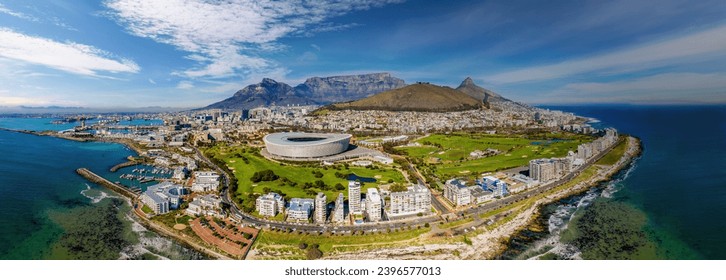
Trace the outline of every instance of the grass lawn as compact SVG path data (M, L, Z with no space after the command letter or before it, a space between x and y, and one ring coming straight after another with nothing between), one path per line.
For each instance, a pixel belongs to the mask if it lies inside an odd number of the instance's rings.
M627 138L626 140L624 136L621 136L620 139L621 142L614 147L612 151L596 162L596 164L607 165L612 165L614 164L620 159L627 149L628 143Z
M295 233L285 233L263 230L259 234L255 243L255 247L275 246L284 245L290 246L296 248L300 243L315 244L320 244L320 249L324 252L328 252L337 247L372 245L380 244L384 248L386 243L408 240L415 238L430 231L430 228L423 227L418 229L388 233L386 232L371 234L347 236L347 235L326 236L301 234Z
M534 138L478 134L436 134L417 140L424 146L416 147L402 147L397 149L407 152L409 156L420 159L424 162L432 163L428 167L419 166L420 170L445 179L462 176L475 175L482 173L527 165L531 159L542 158L561 157L566 156L568 151L577 149L579 144L591 141L591 137L566 133L538 135ZM469 153L478 150L486 151L487 147L501 151L498 155L475 159L469 159Z
M406 183L405 179L401 173L393 167L375 164L376 169L350 166L348 170L341 164L325 167L314 165L283 164L269 160L261 156L251 148L240 146L233 147L218 145L206 151L206 153L224 161L233 172L238 181L237 195L245 198L254 193L263 194L265 188L286 194L288 199L293 197L306 198L314 198L315 194L308 193L302 186L305 182L313 183L318 180L322 180L327 186L334 186L338 183L342 184L346 189L324 191L316 187L310 189L316 193L321 191L326 194L328 202L335 201L339 192L347 197L347 180L336 177L335 172L345 174L352 173L359 177L374 179L375 182L364 183L362 192L371 187L377 187L382 184L388 184L389 179L399 183ZM250 180L254 173L262 170L271 170L281 178L274 181L266 181L254 183ZM312 171L323 173L322 178L317 178ZM290 182L285 183L284 177Z
M149 206L145 205L143 205L143 207L141 209L144 213L149 214L154 214L154 212Z

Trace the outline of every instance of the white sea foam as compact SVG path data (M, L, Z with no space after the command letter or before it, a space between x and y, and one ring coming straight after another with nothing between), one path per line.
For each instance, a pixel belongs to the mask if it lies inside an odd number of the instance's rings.
M637 162L639 158L635 158L623 175L616 179L609 182L603 190L600 196L607 198L612 198L613 195L620 190L623 186L622 182L629 177L632 172L637 168Z
M622 182L628 178L633 171L637 167L636 163L639 158L636 158L622 175L607 183L607 185L602 190L594 189L590 190L573 205L569 204L559 205L548 219L548 230L550 234L545 238L534 243L522 256L537 254L528 259L536 259L548 253L556 254L559 258L568 259L581 259L581 251L575 246L560 242L561 233L568 227L571 220L579 210L588 207L598 197L610 198L623 187Z
M85 184L87 188L83 190L79 193L81 194L85 197L89 199L90 199L93 204L99 203L101 201L106 198L119 198L118 196L110 195L104 191L92 189L90 185L89 184ZM93 195L94 191L98 195Z

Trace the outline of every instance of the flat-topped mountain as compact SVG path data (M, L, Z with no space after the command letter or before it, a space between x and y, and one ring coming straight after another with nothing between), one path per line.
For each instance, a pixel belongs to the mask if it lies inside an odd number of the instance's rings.
M452 88L439 86L426 83L420 83L401 88L383 92L360 100L349 102L333 104L329 106L330 109L337 110L343 110L347 109L358 110L375 110L398 111L433 111L437 112L458 111L477 109L482 107L482 102Z
M324 77L315 77L307 79L304 83L292 88L287 84L266 78L257 84L250 85L238 91L231 97L208 106L202 109L218 109L235 110L250 109L261 106L271 106L327 104L355 100L367 97L377 93L405 86L405 81L392 76L388 73L374 73L370 74Z
M304 83L294 87L297 93L307 97L318 103L324 104L338 102L343 102L361 99L372 95L378 93L406 86L405 82L401 79L392 76L388 73L371 73L373 74L353 75L326 77L315 77L307 79Z
M317 104L308 98L297 94L292 87L284 83L281 83L265 77L260 83L250 85L238 91L231 97L219 102L209 105L203 109L216 109L237 110L250 109L262 106L279 105L281 106L297 104L302 105L308 105Z

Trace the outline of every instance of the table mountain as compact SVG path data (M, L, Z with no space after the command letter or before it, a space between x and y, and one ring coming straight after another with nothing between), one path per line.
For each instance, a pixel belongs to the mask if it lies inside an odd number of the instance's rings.
M296 92L313 100L318 103L325 104L337 102L342 102L361 99L385 91L400 88L406 85L404 81L398 78L392 76L388 73L371 73L373 74L353 75L326 77L315 77L307 79L304 83L295 87Z
M327 104L361 99L377 93L405 86L405 81L392 76L388 73L375 73L370 74L324 77L315 77L307 79L304 83L295 87L267 78L263 79L261 83L250 85L237 92L231 97L219 102L210 105L201 109L219 109L234 110L249 109L261 106L280 105L302 105Z

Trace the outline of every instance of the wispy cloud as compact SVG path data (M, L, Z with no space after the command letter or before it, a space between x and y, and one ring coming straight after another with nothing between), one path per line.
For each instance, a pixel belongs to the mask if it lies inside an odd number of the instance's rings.
M537 102L552 103L577 103L581 102L596 103L600 102L611 103L726 103L726 73L665 73L644 77L608 82L572 83L543 96Z
M178 83L176 88L178 89L187 90L185 89L190 89L194 88L194 84L190 81L182 81Z
M530 67L513 71L498 74L485 78L489 81L500 84L548 80L556 79L594 72L598 71L606 75L617 73L625 73L658 67L669 66L686 63L693 63L711 59L715 56L722 56L726 48L726 25L662 41L640 45L590 57L574 59L554 64Z
M36 22L40 20L39 19L30 15L12 10L6 7L2 4L0 2L0 13L2 13L15 17L22 19Z
M140 72L140 67L134 62L130 60L121 58L111 58L114 56L108 52L98 49L92 46L71 42L59 42L44 38L25 35L6 28L0 28L0 56L16 60L48 67L76 74L90 76L101 77L98 73L100 71L115 73L123 72L134 73Z
M327 1L270 1L233 0L218 2L194 0L148 1L144 0L111 0L104 3L111 10L110 15L121 24L125 26L129 33L174 46L181 50L192 53L199 66L193 69L189 69L179 72L190 78L211 78L226 77L236 74L250 74L250 72L269 71L281 67L273 61L264 58L258 53L279 48L275 41L283 37L317 30L322 31L345 27L345 25L331 25L324 22L328 18L342 15L351 11L363 10L402 0L369 0L363 1L349 0Z

